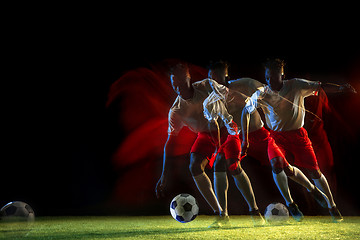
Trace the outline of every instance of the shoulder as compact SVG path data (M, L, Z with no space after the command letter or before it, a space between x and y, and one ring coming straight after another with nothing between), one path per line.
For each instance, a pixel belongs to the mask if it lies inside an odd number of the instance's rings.
M288 83L289 84L291 84L297 86L315 86L319 85L319 82L317 81L313 81L305 79L299 78L292 78L294 79L286 80Z
M206 86L210 84L210 81L215 81L209 78L207 78L199 81L195 81L197 82L192 83L193 87L197 87Z
M255 89L263 86L264 84L260 82L259 81L252 78L244 77L246 78L241 78L234 80L229 81L229 88L237 88L245 86L255 88Z
M294 79L284 80L284 83L287 82L290 84L296 84L309 83L314 82L306 79L300 78L292 78Z
M208 94L213 91L212 86L217 86L217 82L215 80L208 78L207 78L200 81L194 82L192 85L193 87L196 91Z

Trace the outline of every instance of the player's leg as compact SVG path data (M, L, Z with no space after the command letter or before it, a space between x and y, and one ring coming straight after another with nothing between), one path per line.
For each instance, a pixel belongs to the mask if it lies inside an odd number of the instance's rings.
M198 153L192 152L190 158L190 163L189 168L197 187L202 195L216 214L222 214L222 209L217 200L215 194L213 190L211 181L204 171L205 168L208 162L207 158L203 156L204 155Z
M328 203L328 208L331 208L336 206L329 186L327 180L320 170L319 169L317 170L309 170L309 174L317 187L323 192L325 193L329 200Z
M211 228L229 227L231 226L230 221L228 214L227 202L228 182L227 174L226 169L226 161L223 154L222 153L218 153L215 160L214 165L214 188L216 196L221 207L223 211L221 215L216 218L216 220L208 227Z
M228 216L227 201L227 194L229 185L227 176L226 167L226 162L224 154L220 153L216 155L216 158L214 164L214 188L216 196L225 216Z
M284 169L288 169L290 165L287 162L284 158L280 157L276 157L270 160L272 168L273 178L279 190L285 201L290 213L296 221L301 221L304 217L303 213L300 211L297 205L293 200L291 196L288 184L288 177L285 172Z
M329 185L325 176L323 175L319 169L317 170L310 170L309 173L315 184L317 188L318 188L327 196L328 200L329 201L327 201L330 214L331 215L333 220L338 222L343 220L343 218L336 205L333 198Z
M317 202L324 208L328 207L330 209L330 213L334 220L337 220L341 221L342 219L340 212L337 209L329 186L325 177L321 172L319 168L316 156L310 140L305 129L302 128L298 130L298 134L293 138L294 143L293 151L295 155L295 160L296 164L308 170L310 175L314 182L316 187L310 192ZM333 213L335 213L335 219Z
M294 202L291 196L288 184L288 178L284 170L284 167L288 167L289 165L283 157L275 157L270 160L271 165L272 169L272 173L274 181L284 199L286 203L286 205L288 205Z
M241 146L241 142L238 135L228 135L226 140L223 144L221 148L220 152L223 153L226 160L226 165L229 172L232 176L234 180L236 186L244 198L248 205L250 214L253 220L255 225L264 224L265 222L260 213L257 206L253 190L251 184L250 180L245 172L241 167L240 160Z
M319 204L320 205L325 208L328 204L328 200L326 196L315 186L310 181L303 173L301 170L294 166L289 165L286 169L285 167L285 172L289 178L306 188L307 190Z
M297 205L293 200L291 196L288 184L287 176L283 168L279 167L284 165L284 159L280 157L278 158L273 158L271 161L273 177L274 181L280 192L286 202L286 206L287 206L290 213L296 221L301 221L304 217L303 213L300 211Z
M247 203L249 207L249 212L254 224L257 225L262 225L266 222L265 221L260 212L257 205L255 197L250 180L247 175L246 173L241 167L240 161L236 159L228 159L227 162L229 165L228 169L234 180L236 186L241 193Z
M241 193L248 204L249 208L249 212L253 210L258 209L252 187L249 179L245 171L241 168L240 159L241 147L241 143L238 135L228 135L226 140L223 144L222 148L221 148L224 154L226 161L227 167L235 182L235 184Z
M293 200L291 196L288 184L288 177L283 169L287 169L290 166L284 156L283 151L275 142L275 140L270 136L268 140L268 155L272 169L273 178L275 183L284 199L288 208L290 213L296 221L301 221L304 217L302 213L299 209L297 205Z
M235 159L228 159L229 167L229 171L233 178L236 186L241 193L247 203L249 207L249 211L252 211L258 209L253 191L250 180L247 175L245 171L242 169L239 161Z

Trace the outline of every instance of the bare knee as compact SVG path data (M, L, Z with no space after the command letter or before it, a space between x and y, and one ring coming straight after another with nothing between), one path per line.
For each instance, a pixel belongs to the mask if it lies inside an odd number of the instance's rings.
M240 161L237 159L229 159L228 161L227 159L227 163L228 169L230 174L234 176L234 175L238 175L239 174L243 171L241 167Z
M290 176L294 176L294 170L292 166L290 165L288 165L284 167L284 171L286 175L292 177Z
M285 160L281 157L276 157L270 160L270 161L272 169L272 170L275 174L279 174L280 172L284 170Z
M308 170L309 174L309 176L313 179L318 179L320 178L322 174L320 170L319 169L317 170Z
M226 170L226 163L225 156L221 153L217 155L215 160L214 163L214 171L217 172L225 172Z
M204 171L206 165L208 161L205 157L200 154L195 153L191 153L190 160L189 169L192 175L192 176L196 176L202 174Z

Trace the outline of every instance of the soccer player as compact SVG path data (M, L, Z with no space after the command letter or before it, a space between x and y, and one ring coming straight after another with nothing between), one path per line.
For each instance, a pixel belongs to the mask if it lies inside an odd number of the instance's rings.
M317 94L321 86L328 91L343 91L347 90L356 92L349 84L341 86L299 79L284 80L284 62L278 59L268 60L265 64L265 76L267 84L260 88L248 99L247 104L243 111L243 116L244 121L249 118L249 114L254 112L255 108L260 107L264 110L267 125L270 129L270 136L268 152L272 167L273 177L282 195L285 200L290 212L296 220L301 221L303 215L294 202L291 196L287 179L288 177L306 187L310 192L314 187L307 179L299 169L289 164L286 158L294 158L294 165L307 169L316 186L326 195L327 205L323 206L328 208L333 220L337 222L342 221L343 219L334 201L330 188L326 179L319 169L316 157L310 140L308 137L307 132L303 127L305 114L304 101L305 97ZM246 136L247 123L242 126L243 132Z
M263 86L263 84L253 79L247 78L242 78L231 82L230 80L229 89L215 82L211 83L213 88L218 97L217 98L213 97L213 102L208 98L212 97L212 93L204 102L204 112L209 114L208 120L215 119L218 115L226 122L230 121L233 115L233 119L239 126L242 121L242 112L246 101L259 87ZM259 114L255 108L249 121L247 132L247 138L243 137L243 145L246 152L243 156L245 156L248 152L250 157L251 156L263 163L268 160L268 148L274 148L274 143L271 139L269 131L263 127L263 123ZM308 189L312 196L322 205L326 204L324 196L306 177L300 170L296 169L297 174L294 179ZM297 208L295 204L291 204L288 206L293 216L302 215L294 212ZM294 219L301 220L301 217ZM230 132L234 132L233 128ZM278 179L274 179L276 183Z
M229 222L228 216L221 207L214 193L211 182L204 170L207 165L212 166L213 162L212 154L217 150L217 152L223 152L225 156L229 161L234 169L234 173L238 171L237 164L240 154L240 141L238 135L228 135L226 129L223 128L223 124L219 123L221 130L221 138L219 144L218 137L218 127L213 123L209 124L203 113L203 102L212 90L208 79L190 84L190 76L188 68L184 65L177 65L174 70L171 76L171 82L174 90L178 96L169 112L169 119L168 138L164 148L163 169L162 174L156 186L156 193L158 197L162 195L165 189L170 161L169 163L167 156L168 147L182 127L186 126L199 135L191 148L190 163L189 168L197 187L201 193L213 210L218 216L216 221L208 227L221 227ZM255 200L250 183L246 178L246 174L233 176L235 180L238 176L239 185L251 196L244 196L247 202L253 206L253 210L257 209ZM225 78L218 80L225 82ZM221 144L222 148L217 149Z
M227 169L234 179L235 184L247 202L249 207L249 213L255 225L260 225L264 223L264 219L262 217L256 204L256 203L252 187L249 179L246 173L241 167L239 155L236 159L228 159L223 152L218 151L214 163L214 188L216 196L226 216L228 215L227 200L227 193L229 184L227 176ZM212 109L205 109L204 114L210 122L217 120L218 118L212 116L221 116L220 120L224 123L228 130L232 134L236 136L238 135L237 130L232 128L237 128L237 119L232 119L230 115L229 115L223 105L210 106L212 101L213 101L212 96L217 98L217 94L222 94L218 92L212 92L204 102L203 106L208 106ZM209 72L209 78L217 81L210 81L210 84L215 91L223 91L219 89L217 89L212 85L220 86L227 85L238 85L239 83L228 82L228 65L221 61L211 65ZM244 103L244 97L238 94L234 94L232 103L229 103L232 109L234 109L234 102L236 106L238 96L242 98ZM225 109L225 111L221 111L218 107ZM235 147L240 149L240 146L234 145ZM247 84L247 82L239 84ZM226 135L229 133L221 133ZM224 132L227 129L223 128ZM227 115L225 117L221 114ZM242 117L240 113L239 118Z

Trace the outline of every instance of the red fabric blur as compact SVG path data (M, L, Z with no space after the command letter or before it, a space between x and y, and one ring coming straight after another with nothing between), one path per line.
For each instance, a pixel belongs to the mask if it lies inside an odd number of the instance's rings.
M153 198L155 185L160 176L161 170L164 145L167 139L168 117L168 112L176 97L171 85L169 75L170 66L180 61L174 59L168 59L153 65L149 68L138 68L127 72L111 85L108 95L108 99L106 105L109 111L114 111L117 118L117 123L125 136L118 136L122 140L112 156L112 161L116 169L119 173L119 177L117 183L113 196L112 202L120 205L123 203L134 206L146 202L149 198ZM176 140L171 142L169 156L178 156L188 154L197 135L185 127L180 131L179 136ZM206 78L207 74L207 70L203 68L190 64L189 65L191 77L193 82Z

